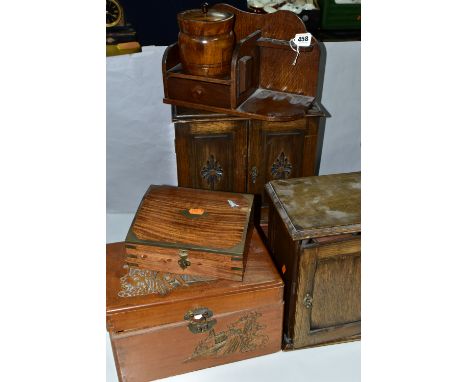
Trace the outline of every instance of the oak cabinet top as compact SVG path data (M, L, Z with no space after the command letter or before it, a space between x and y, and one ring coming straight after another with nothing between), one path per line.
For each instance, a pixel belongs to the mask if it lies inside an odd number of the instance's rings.
M360 210L361 206L360 198L361 183L360 172L352 173L338 174L272 181L265 186L267 191L286 226L292 238L296 240L343 234L360 232L361 216Z

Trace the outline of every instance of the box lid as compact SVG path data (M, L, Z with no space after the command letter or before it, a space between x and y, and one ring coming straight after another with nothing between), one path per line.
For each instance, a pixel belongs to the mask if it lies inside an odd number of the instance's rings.
M257 231L254 228L250 242L243 281L214 280L207 278L184 275L178 275L129 267L125 264L123 256L125 250L124 243L107 244L106 310L107 325L108 330L116 332L126 330L139 329L183 321L185 313L189 310L204 307L209 308L216 315L248 309L262 305L277 303L282 301L283 295L283 283Z
M220 192L169 186L161 186L151 185L148 189L142 200L129 230L125 242L130 243L185 249L192 249L241 256L243 256L253 200L253 195L236 193Z
M283 220L291 236L295 240L359 232L361 228L361 212L360 193L361 185L360 172L339 174L271 181L265 187L279 214Z

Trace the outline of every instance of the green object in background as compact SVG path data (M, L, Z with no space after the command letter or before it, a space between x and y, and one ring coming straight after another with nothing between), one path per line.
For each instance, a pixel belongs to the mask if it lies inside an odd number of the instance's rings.
M321 11L321 28L324 30L342 30L361 29L361 4L350 1L348 3L340 2L338 3L334 0L319 0Z

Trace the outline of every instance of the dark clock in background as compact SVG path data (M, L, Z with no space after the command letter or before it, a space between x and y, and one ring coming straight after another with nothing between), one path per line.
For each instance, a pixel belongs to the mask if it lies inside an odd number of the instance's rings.
M142 46L152 45L167 46L177 41L179 29L177 22L177 14L182 11L189 9L201 8L204 1L196 0L172 0L167 1L161 0L119 0L125 11L126 22L130 23L137 34L138 40ZM246 0L226 0L224 1L212 1L208 4L223 3L230 4L241 10L247 10L246 4Z

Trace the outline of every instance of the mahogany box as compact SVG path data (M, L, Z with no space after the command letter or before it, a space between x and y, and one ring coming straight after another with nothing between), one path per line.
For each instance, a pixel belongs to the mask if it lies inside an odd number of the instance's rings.
M285 299L284 344L285 349L292 349L360 339L361 327L360 297L361 285L360 254L361 250L360 199L360 173L350 173L272 181L265 186L270 201L268 235L269 242L273 258L285 282Z
M126 260L129 265L146 269L189 275L207 276L238 281L242 280L246 260L244 255L247 250L252 226L251 222L253 195L224 192L218 192L169 186L159 186L151 185L142 200L126 237Z
M211 280L205 277L172 274L142 269L126 265L123 260L124 243L116 243L107 245L107 286L106 319L119 380L132 382L147 381L281 351L281 341L283 310L283 283L269 255L256 230L254 230L250 242L244 280L240 282L225 280Z

